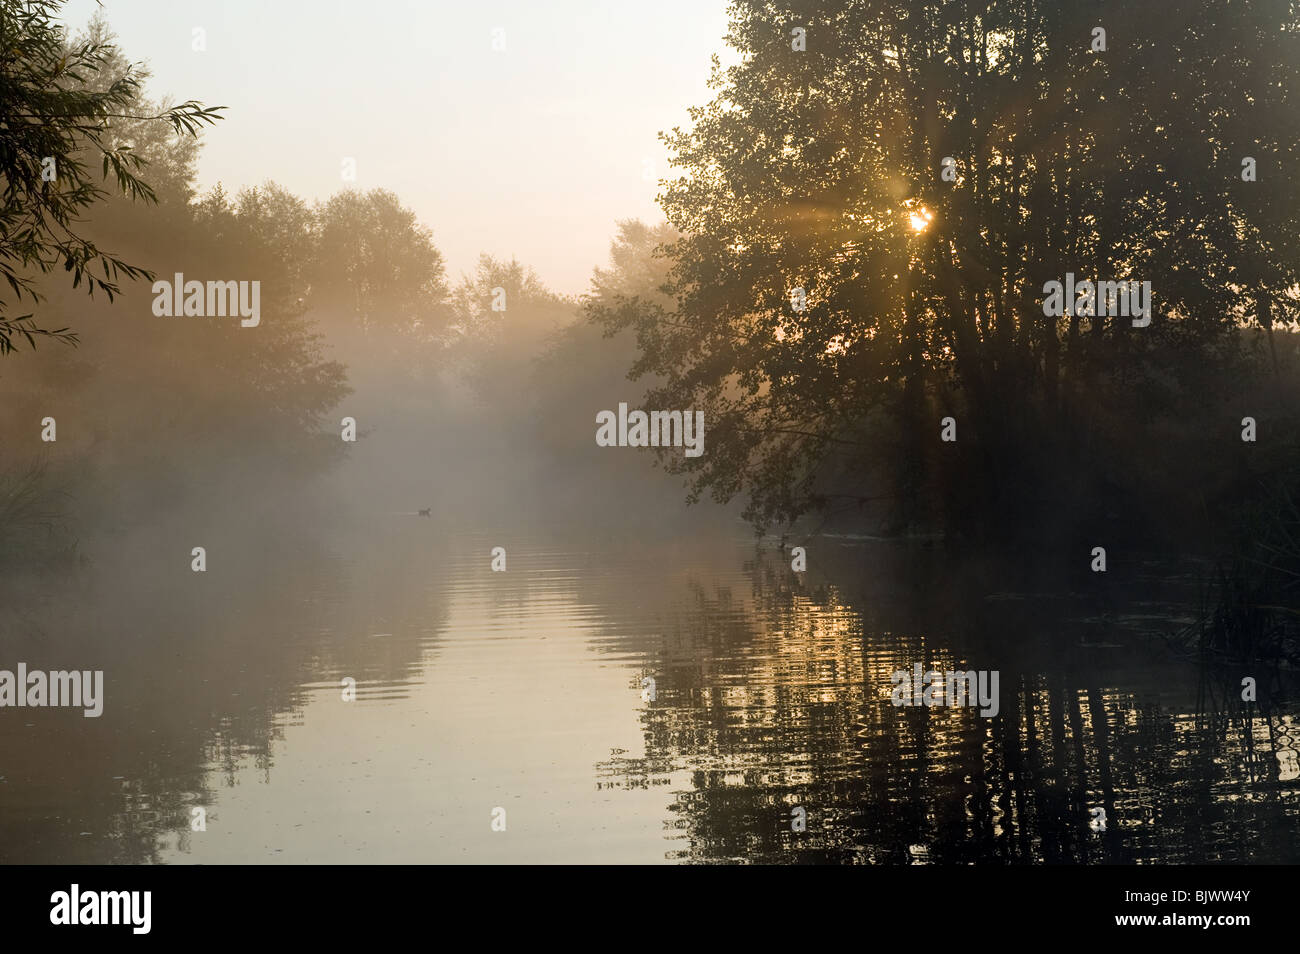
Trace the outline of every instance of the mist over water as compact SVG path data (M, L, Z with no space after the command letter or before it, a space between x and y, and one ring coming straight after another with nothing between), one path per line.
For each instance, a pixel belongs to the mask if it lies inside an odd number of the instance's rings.
M772 538L760 541L726 509L666 509L652 522L609 507L516 509L464 493L429 519L401 511L400 499L340 490L375 467L373 460L252 511L233 506L172 514L111 543L117 558L32 583L22 607L7 606L3 657L38 667L104 668L107 703L99 720L62 710L9 710L0 728L6 767L0 785L0 849L6 862L539 862L822 861L906 864L984 861L1296 861L1296 726L1292 714L1237 711L1231 686L1152 642L1153 630L1178 624L1195 577L1170 566L1143 566L1131 586L1152 598L1124 615L1081 594L996 592L926 543L838 537L813 538L810 571L796 575ZM972 709L895 708L889 701L889 673L912 667L1001 669L1001 718L985 720ZM162 541L184 554L179 526L206 526L210 570L192 574L184 559L158 559ZM507 572L489 570L491 547L507 547ZM1107 832L1089 831L1090 807L1105 807ZM790 810L807 809L807 833L790 831ZM205 807L207 831L190 832L192 807ZM507 832L490 830L494 808L506 808ZM341 701L341 679L356 679L356 701Z

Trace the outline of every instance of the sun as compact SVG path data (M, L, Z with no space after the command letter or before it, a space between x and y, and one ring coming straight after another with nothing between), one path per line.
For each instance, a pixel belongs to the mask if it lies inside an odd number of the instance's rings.
M910 225L913 231L919 233L924 231L933 219L933 214L923 206L919 206L909 211L909 215Z

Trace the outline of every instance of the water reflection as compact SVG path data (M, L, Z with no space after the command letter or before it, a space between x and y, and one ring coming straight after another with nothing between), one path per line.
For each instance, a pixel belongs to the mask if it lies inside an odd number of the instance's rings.
M1297 861L1298 726L1285 701L1295 688L1277 673L1257 673L1259 702L1241 702L1241 673L1171 656L1152 630L1185 622L1189 573L1149 566L1134 599L1045 598L961 582L937 550L854 539L821 539L809 573L795 575L779 549L758 547L733 522L622 533L564 522L488 529L424 520L396 520L380 525L337 523L310 536L211 530L213 559L203 578L141 541L128 559L4 602L3 660L47 668L105 668L106 714L96 721L63 711L6 712L0 722L0 859L13 862L471 861L804 862L905 864ZM973 708L894 707L889 674L919 663L926 669L999 670L1000 715L982 719ZM509 571L492 574L487 556L494 545L508 546ZM507 809L507 831L490 830L492 809ZM341 700L340 679L356 679L356 702ZM190 831L193 808L207 811L207 831ZM807 831L791 830L795 808L806 811ZM654 700L642 700L644 678L654 679Z
M1293 862L1297 859L1295 723L1280 701L1282 679L1263 680L1258 704L1240 702L1240 675L1170 658L1121 622L1109 626L1111 642L1097 641L1095 608L1051 609L1054 600L985 599L978 612L944 618L947 607L932 607L921 630L915 627L918 606L876 604L872 626L835 585L804 587L778 558L766 553L748 564L749 600L737 600L735 585L696 590L668 624L658 655L659 694L643 715L646 757L607 759L596 768L601 785L640 787L668 784L675 795L664 822L673 861L936 863ZM920 663L929 670L1000 668L1003 707L997 719L980 718L972 708L896 708L890 701L890 674ZM807 831L792 831L793 808L807 811ZM1180 609L1171 604L1150 617L1180 622ZM1025 636L1050 621L1036 645ZM1210 679L1219 679L1217 694L1205 691ZM893 615L898 628L880 624Z
M305 535L264 532L232 523L224 532L213 525L198 534L210 547L207 573L191 573L186 542L177 542L174 528L159 525L138 539L120 539L115 560L98 560L91 571L7 590L0 606L0 658L36 666L105 670L105 713L95 720L64 710L5 710L0 721L0 861L46 863L135 863L161 861L174 846L184 850L208 833L190 832L193 807L207 807L211 821L224 789L272 779L276 748L323 682L337 688L342 673L356 678L360 696L399 696L414 679L417 663L433 652L426 642L447 609L436 601L437 583L400 535L350 535L346 551Z

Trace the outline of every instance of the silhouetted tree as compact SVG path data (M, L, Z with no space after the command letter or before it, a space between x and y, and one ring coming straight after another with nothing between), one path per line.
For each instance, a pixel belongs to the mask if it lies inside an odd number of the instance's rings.
M996 533L1034 507L1057 512L1086 490L1116 498L1129 455L1231 389L1242 370L1242 329L1295 320L1299 228L1296 180L1281 172L1300 157L1300 117L1295 106L1300 21L1289 2L1247 3L1227 18L1214 3L1165 0L1142 6L1033 0L974 3L877 0L778 3L735 0L729 37L739 62L714 71L715 100L691 112L692 127L664 135L681 175L667 183L661 205L684 237L673 246L672 305L606 306L595 317L613 327L636 327L643 353L637 369L663 375L655 406L703 408L709 423L710 451L682 463L696 492L750 495L749 516L760 524L823 508L886 457L896 483L915 485L926 472L944 477L955 509ZM1043 285L1070 272L1091 280L1149 280L1153 286L1153 324L1135 329L1127 318L1044 317ZM958 418L959 443L939 453L939 417ZM1256 157L1268 185L1240 177L1245 156ZM792 28L806 29L806 51L792 48ZM1092 49L1097 25L1108 31L1105 51ZM940 178L948 156L957 181ZM1165 486L1182 475L1166 466Z

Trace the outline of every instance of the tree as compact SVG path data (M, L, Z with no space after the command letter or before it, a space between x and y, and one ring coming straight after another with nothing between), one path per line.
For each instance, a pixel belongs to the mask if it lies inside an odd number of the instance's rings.
M601 320L638 330L642 370L663 375L657 406L705 409L710 453L682 464L696 493L749 494L749 516L760 524L827 507L841 492L868 494L845 483L883 460L892 473L885 492L945 473L961 509L996 528L1031 504L1057 508L1077 488L1082 450L1110 446L1109 463L1086 476L1104 483L1123 467L1124 443L1141 445L1156 423L1186 413L1188 401L1232 388L1243 327L1295 320L1300 237L1298 185L1280 172L1300 156L1300 117L1295 104L1300 23L1288 2L1249 3L1228 17L1213 3L1162 0L1136 8L1109 1L1083 9L1064 0L777 2L734 0L728 39L740 61L712 76L716 99L691 113L693 126L664 135L680 177L668 181L660 203L683 236L671 249L673 307L606 308ZM1151 280L1155 296L1152 326L1139 330L1126 320L1044 316L1044 284L1070 272L1082 279ZM935 450L940 415L959 417L962 438L941 464ZM1259 154L1274 172L1265 191L1240 178L1242 156ZM1092 49L1097 24L1109 31L1106 51ZM792 49L791 29L806 29L806 50ZM957 181L941 177L948 156Z
M367 335L377 331L395 331L409 339L426 342L442 332L448 319L447 300L449 294L442 255L434 244L430 230L419 224L413 212L403 206L395 194L381 188L367 192L351 189L336 194L316 210L317 244L311 284L311 306Z
M607 453L593 443L593 427L575 426L575 422L592 422L596 413L624 401L638 408L645 390L655 380L646 377L637 385L628 384L629 370L639 360L636 338L629 332L605 334L606 324L599 320L575 320L550 337L546 349L535 361L529 381L533 414L529 429L554 459L569 462L582 461L581 470L622 487L632 486L643 473L643 460L637 455ZM660 250L679 236L667 223L651 226L635 219L617 222L617 234L611 243L608 267L594 269L590 291L581 304L588 319L611 307L640 308L651 302L672 305L664 292L669 261Z
M481 254L474 276L465 276L454 291L449 341L453 357L479 394L491 394L504 407L517 398L516 390L525 386L534 362L550 338L575 319L575 302L548 289L532 269L513 259L508 262Z
M34 274L48 273L61 264L77 288L84 281L90 294L101 291L111 300L119 291L119 279L153 278L150 273L100 249L78 231L81 213L111 195L100 183L111 176L117 190L135 200L157 202L155 190L138 174L146 163L128 134L141 131L141 124L168 124L175 133L195 136L204 125L215 123L222 107L206 107L194 100L150 114L139 112L141 81L140 70L113 71L122 62L114 45L91 38L69 47L64 30L53 22L64 0L14 0L0 4L0 178L4 185L0 205L0 274L13 292L13 300L0 300L0 354L11 352L18 337L34 347L38 335L74 342L77 337L66 328L46 330L35 325L32 314L13 315L13 305L25 299L40 302Z

